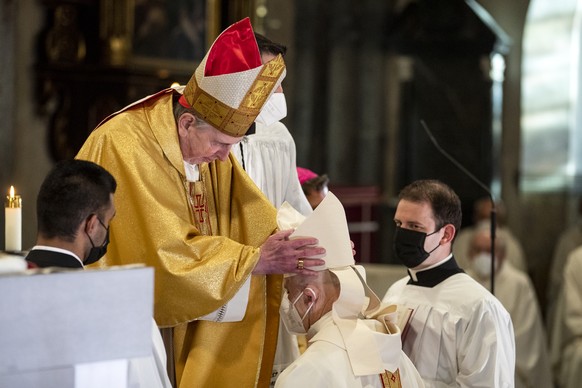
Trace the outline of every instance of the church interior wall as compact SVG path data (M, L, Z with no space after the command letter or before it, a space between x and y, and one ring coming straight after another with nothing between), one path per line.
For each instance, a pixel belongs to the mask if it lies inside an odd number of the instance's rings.
M0 1L0 18L5 32L8 18L13 21L9 25L11 33L1 37L2 47L12 47L0 61L2 68L6 70L0 73L0 129L2 170L0 174L0 187L3 191L13 184L23 199L23 248L30 248L34 243L36 230L35 207L35 197L41 182L53 163L47 148L47 134L48 114L38 111L34 98L37 88L34 71L36 39L42 27L44 15L41 2L36 0L4 1ZM566 209L564 194L526 195L521 193L518 185L520 137L520 97L521 38L529 0L480 0L482 4L514 41L507 58L504 88L501 168L502 196L508 209L508 223L522 241L533 270L532 276L539 293L543 292L545 274L558 233L565 227ZM280 41L292 31L293 26L267 26L264 31ZM274 10L275 14L287 12L290 7L279 4ZM298 141L298 152L303 151L302 141ZM289 94L295 93L292 84L288 86ZM291 65L289 79L293 78L294 69ZM284 4L292 2L288 0L277 2ZM293 52L294 41L289 44ZM5 239L2 232L0 243Z

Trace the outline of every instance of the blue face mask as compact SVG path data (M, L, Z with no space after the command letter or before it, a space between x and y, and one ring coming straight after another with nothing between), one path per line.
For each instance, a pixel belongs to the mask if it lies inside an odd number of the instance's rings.
M428 253L424 248L425 238L438 232L440 229L428 234L421 232L397 227L395 232L393 244L394 253L397 258L402 261L405 266L409 268L415 268L427 259L433 251L441 245L439 244Z
M109 227L106 227L101 220L97 218L99 222L106 230L106 235L103 244L99 246L95 246L89 234L85 231L92 245L88 255L85 259L83 263L87 265L94 263L100 259L105 255L107 251L107 247L109 243Z

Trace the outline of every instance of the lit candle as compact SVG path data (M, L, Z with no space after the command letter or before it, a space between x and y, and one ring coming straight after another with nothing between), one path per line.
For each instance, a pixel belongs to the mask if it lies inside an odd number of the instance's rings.
M6 197L5 212L5 251L21 251L22 226L21 199L20 195L15 195L15 191L13 186L10 186L9 196Z

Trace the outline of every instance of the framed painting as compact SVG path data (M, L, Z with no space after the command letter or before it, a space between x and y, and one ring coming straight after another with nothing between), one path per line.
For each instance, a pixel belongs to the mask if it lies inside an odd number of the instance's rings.
M127 65L151 68L166 68L170 70L192 70L193 64L199 62L219 32L220 0L102 0L100 33L110 65Z

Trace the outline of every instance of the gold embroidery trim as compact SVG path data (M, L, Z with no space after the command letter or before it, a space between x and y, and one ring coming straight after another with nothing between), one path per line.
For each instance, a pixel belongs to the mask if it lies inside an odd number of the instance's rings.
M192 219L193 223L198 229L201 235L212 236L212 226L209 209L209 200L205 184L204 179L198 180L200 181L192 182L186 181L187 189L187 194L191 209ZM200 170L200 175L202 178L202 173Z
M399 369L397 369L394 374L386 370L385 372L379 375L383 386L385 388L402 388L400 376L399 371Z
M279 78L285 69L285 65L282 56L278 55L277 57L265 64L242 100L240 106L236 109L230 107L200 88L193 74L184 91L184 95L187 101L200 116L200 118L226 134L237 137L245 134L260 112L267 98L275 87Z

